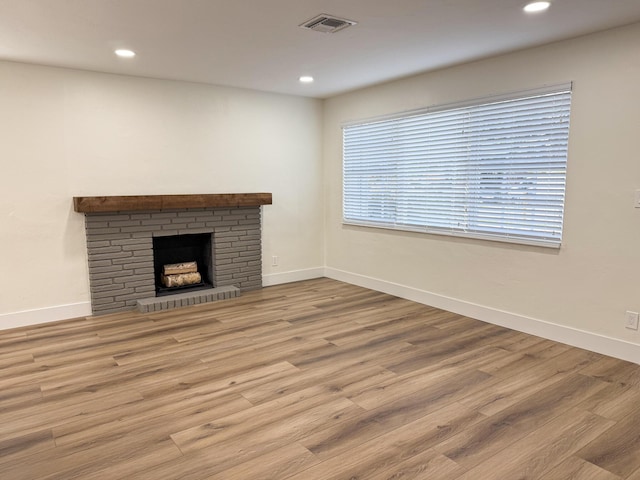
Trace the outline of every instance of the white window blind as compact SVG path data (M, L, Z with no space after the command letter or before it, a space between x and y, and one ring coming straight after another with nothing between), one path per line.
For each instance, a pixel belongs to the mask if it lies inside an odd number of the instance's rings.
M464 105L438 107L397 116L343 126L344 223L492 239L547 246L559 247L562 235L571 94L571 84L538 91L477 101Z

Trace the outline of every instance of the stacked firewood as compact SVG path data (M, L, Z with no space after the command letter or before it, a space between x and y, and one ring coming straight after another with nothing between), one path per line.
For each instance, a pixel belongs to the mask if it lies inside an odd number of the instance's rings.
M161 279L164 286L168 288L191 285L201 283L202 279L201 275L198 271L197 264L194 260L193 262L185 262L173 264L168 264L163 266L163 272Z

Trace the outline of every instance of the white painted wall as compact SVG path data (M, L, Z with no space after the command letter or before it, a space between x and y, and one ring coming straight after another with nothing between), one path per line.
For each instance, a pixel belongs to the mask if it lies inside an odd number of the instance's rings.
M332 98L325 102L324 129L326 265L329 275L393 291L426 293L423 298L441 299L442 305L477 306L477 312L507 312L515 314L513 318L542 320L563 328L565 333L579 330L640 345L640 334L624 329L624 310L640 311L640 209L633 209L634 190L640 187L640 58L637 47L640 43L640 23L630 26L396 81ZM559 251L511 244L354 227L342 225L341 123L416 108L560 83L574 81L563 245Z
M0 66L0 328L70 317L88 312L89 297L83 217L72 210L73 195L96 195L264 191L273 192L274 205L264 207L263 270L266 285L325 274L549 337L614 354L618 346L626 352L619 355L640 362L640 334L623 328L624 310L640 311L640 209L633 209L634 190L640 187L640 90L640 62L635 45L640 45L640 23L630 26L392 82L332 98L323 102L230 88L102 74L4 62ZM527 246L345 226L341 225L341 122L567 81L574 81L564 242L560 251ZM272 255L279 256L279 266L271 267Z
M104 195L196 193L273 192L273 205L263 207L263 274L268 275L316 268L323 266L321 134L322 103L317 100L190 83L155 80L5 62L0 62L0 317L0 328L50 319L85 310L53 307L87 305L89 294L83 215L73 212L72 197L79 195ZM279 267L271 267L271 255L279 255Z

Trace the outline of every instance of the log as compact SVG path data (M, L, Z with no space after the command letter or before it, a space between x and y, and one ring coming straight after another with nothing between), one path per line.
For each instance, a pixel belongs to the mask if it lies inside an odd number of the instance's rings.
M190 262L185 262L173 264L168 264L163 266L163 271L164 275L171 275L189 273L194 273L198 271L197 264L194 260Z
M171 275L162 275L162 282L165 287L169 288L173 287L186 286L196 284L202 282L201 274L197 272L188 273Z

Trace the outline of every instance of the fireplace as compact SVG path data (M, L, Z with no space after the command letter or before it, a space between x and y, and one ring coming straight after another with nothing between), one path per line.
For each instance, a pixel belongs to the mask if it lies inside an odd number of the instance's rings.
M163 195L110 197L74 197L74 209L85 214L86 235L92 310L94 314L112 313L136 308L142 312L151 312L234 297L245 291L262 287L261 260L261 206L271 204L271 193L243 194ZM197 271L204 282L190 290L167 290L158 282L160 273L166 265L195 262Z
M154 275L156 296L162 296L214 287L213 268L212 234L186 234L160 237L152 237L154 264ZM189 279L184 285L177 281L175 286L165 280L174 276L179 279L193 275L193 280ZM168 272L166 267L181 265L183 269ZM189 264L194 264L193 269L188 268Z

